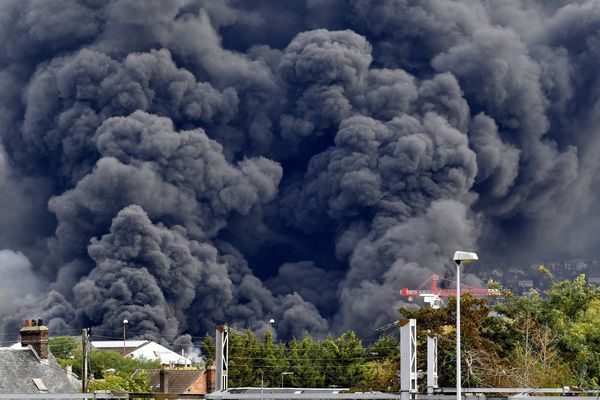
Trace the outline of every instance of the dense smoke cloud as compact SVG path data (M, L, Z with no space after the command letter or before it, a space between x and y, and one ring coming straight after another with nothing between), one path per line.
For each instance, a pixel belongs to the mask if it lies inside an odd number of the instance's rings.
M220 322L264 332L273 317L277 335L287 338L309 332L317 336L353 329L363 333L396 319L400 288L417 285L433 273L447 276L453 271L449 258L455 249L479 250L482 259L504 262L597 254L598 228L589 215L600 208L597 154L600 150L597 64L600 59L596 40L600 11L595 3L462 1L356 0L289 2L88 0L82 1L15 1L0 2L0 275L3 279L0 329L13 335L21 319L40 315L57 332L89 326L111 332L127 317L134 335L148 334L183 348Z

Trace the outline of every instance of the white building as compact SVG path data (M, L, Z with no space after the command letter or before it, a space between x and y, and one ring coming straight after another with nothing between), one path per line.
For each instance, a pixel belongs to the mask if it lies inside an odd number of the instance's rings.
M121 352L130 357L138 359L155 360L160 360L161 364L178 365L192 365L192 360L165 347L155 342L146 340L129 340L125 341L114 340L112 341L91 341L92 347L98 350L103 351L109 350Z

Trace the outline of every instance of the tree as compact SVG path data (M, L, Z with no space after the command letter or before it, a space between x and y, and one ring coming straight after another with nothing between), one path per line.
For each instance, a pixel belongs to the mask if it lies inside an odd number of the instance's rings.
M131 376L137 369L155 369L160 367L160 360L142 360L124 356L118 352L112 351L104 351L90 350L89 355L89 374L97 379L101 379L108 375L107 371L113 369L117 375L124 377ZM74 373L81 376L82 372L82 357L81 346L73 351L74 358L70 360L72 363Z
M206 365L210 366L215 359L216 354L216 350L214 342L211 335L208 333L206 333L201 345L202 350Z
M74 350L81 346L80 342L68 336L49 337L49 347L50 351L59 361L63 360L68 363L74 356Z
M232 387L255 386L260 386L261 377L263 374L265 378L270 383L277 382L272 377L269 371L262 362L263 358L262 347L254 334L251 330L247 330L242 334L232 331L229 332L229 385Z
M89 389L91 392L104 390L117 391L124 391L130 393L143 393L150 392L149 380L147 374L143 371L131 376L126 376L118 374L108 374L102 379L92 380L89 385Z
M323 387L325 384L325 377L323 371L322 362L323 356L320 344L314 341L310 335L306 335L301 341L295 339L289 343L288 361L290 370L295 374L291 378L292 384L297 387L306 387L310 388L317 387Z
M392 358L383 358L385 359L370 361L366 363L366 371L362 380L356 385L356 389L360 391L371 391L394 392L400 392L400 386L397 371L399 370L399 366Z
M467 293L461 299L461 319L462 367L463 381L472 386L493 386L495 376L489 373L500 364L499 347L492 339L491 330L494 324L489 315L491 311L487 300L473 297ZM456 332L455 328L456 314L456 298L450 297L447 306L437 309L426 307L415 309L403 307L399 311L407 318L413 318L417 320L418 368L426 370L426 338L428 334L435 334L438 338L439 375L438 379L439 385L453 387L456 383Z

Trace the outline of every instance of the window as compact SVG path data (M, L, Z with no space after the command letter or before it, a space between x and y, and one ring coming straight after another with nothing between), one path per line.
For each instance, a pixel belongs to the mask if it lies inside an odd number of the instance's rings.
M34 378L32 379L35 385L40 392L49 392L49 391L42 379L38 378Z

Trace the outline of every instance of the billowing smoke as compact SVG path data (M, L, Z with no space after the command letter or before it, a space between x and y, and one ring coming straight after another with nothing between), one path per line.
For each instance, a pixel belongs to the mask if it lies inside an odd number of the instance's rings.
M287 339L308 332L320 337L350 329L365 332L396 319L400 288L417 285L433 273L451 275L450 257L456 248L478 250L483 261L508 262L597 254L599 228L590 216L600 209L598 81L600 9L595 2L532 1L528 2L353 0L289 2L84 0L42 1L13 0L0 3L0 272L1 281L0 330L13 335L21 319L39 315L57 332L89 326L108 332L119 330L125 317L134 335L150 335L183 348L220 322L264 332L273 317L277 334Z

